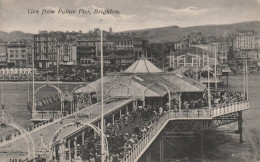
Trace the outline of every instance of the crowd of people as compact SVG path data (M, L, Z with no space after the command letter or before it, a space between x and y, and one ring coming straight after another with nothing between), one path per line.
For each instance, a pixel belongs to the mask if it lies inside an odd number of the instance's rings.
M79 109L79 110L85 108L86 106L90 106L92 103L92 99L91 94L87 93L79 93L81 94L76 94L75 98L77 105Z
M153 126L168 109L167 103L164 107L157 107L148 105L143 108L138 108L130 113L128 111L125 115L121 115L119 119L114 121L114 123L107 123L106 128L106 134L108 142L109 150L109 161L114 162L120 161L124 157L128 154L128 153L143 137ZM211 89L211 99L212 107L233 102L237 102L245 100L244 95L240 92L236 91L232 91L224 89ZM204 108L208 106L208 100L207 91L205 91L203 95L197 96L194 98L190 98L186 96L182 103L182 109L200 109ZM100 151L98 151L98 147L100 147L99 142L93 140L87 143L87 148L83 148L85 153L81 155L82 160L88 162L100 161ZM175 106L179 106L177 100L173 100L171 104Z
M105 129L105 134L107 138L108 143L109 155L109 161L113 162L117 162L126 156L129 152L143 137L154 125L163 115L169 108L166 103L165 107L154 106L148 105L144 107L140 107L135 110L131 112L127 112L123 114L116 120L112 123L107 123ZM224 89L211 89L211 102L213 107L234 102L237 102L245 100L244 96L241 92ZM79 156L80 160L86 162L97 162L101 160L100 141L100 137L95 138L91 137L86 140L85 145L81 145L81 153ZM200 109L208 107L208 93L206 90L203 94L186 96L183 97L181 108L184 109ZM177 100L173 99L171 103L173 107L178 108L179 104ZM85 100L90 96L77 96L79 100Z
M160 117L164 114L164 110L162 107L158 108L154 108L151 106L147 106L144 108L137 108L137 110L130 112L132 113L127 112L126 114L122 114L119 119L114 121L114 123L107 123L106 128L106 136L108 143L109 154L108 161L113 162L117 162L121 160L133 147L138 141L142 139L146 132L150 130ZM96 137L96 139L87 137L86 145L82 146L82 151L80 155L80 159L85 162L98 162L101 160L100 151L100 137Z
M233 91L226 89L211 89L210 92L211 106L214 107L222 105L226 105L229 103L231 103L243 101L245 100L245 97L241 92L237 91ZM206 90L202 95L194 97L185 97L182 102L182 109L201 109L207 107L208 107L208 91ZM178 107L178 104L176 104L174 105Z

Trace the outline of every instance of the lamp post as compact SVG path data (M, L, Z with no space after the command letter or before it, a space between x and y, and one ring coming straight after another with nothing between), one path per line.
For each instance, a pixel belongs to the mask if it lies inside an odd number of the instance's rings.
M104 89L103 84L103 33L102 24L102 20L100 20L100 23L101 37L100 43L101 47L101 57L100 61L101 65L101 161L103 162L105 161L104 146L104 141L103 137L104 131L104 106L103 99L104 101L103 87Z

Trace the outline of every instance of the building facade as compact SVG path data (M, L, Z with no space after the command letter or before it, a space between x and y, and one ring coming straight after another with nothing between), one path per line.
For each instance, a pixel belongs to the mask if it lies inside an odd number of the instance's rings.
M39 34L34 35L34 51L35 63L35 67L41 69L51 69L56 67L57 65L57 38L54 34L50 34L46 31L40 31Z
M227 59L228 53L228 46L227 42L223 42L225 41L221 42L218 42L210 43L210 52L213 54L215 54L216 51L216 56L220 63L224 64L225 62L226 64L228 57ZM215 57L214 55L213 57Z
M5 42L0 42L0 67L5 67L7 64L7 43Z
M133 63L138 55L140 55L142 51L142 40L138 38L134 37L133 37L129 34L115 34L107 33L105 32L103 36L103 47L104 65L107 66L111 66L128 65ZM80 66L92 66L100 63L100 54L101 50L100 41L100 34L99 36L100 31L96 29L94 33L90 33L81 37L80 37L76 40L77 48L77 61L79 62Z
M242 32L237 32L236 37L235 35L234 46L235 50L254 49L258 48L257 47L257 40L256 33L253 31L240 31Z
M174 43L174 50L181 50L189 47L190 46L189 41L189 39L185 39L181 40L177 42Z
M76 60L77 52L77 46L75 45L74 44L61 42L62 43L58 43L57 50L58 60L58 64L61 65L76 65L77 63L77 58Z
M28 59L27 61L28 54L29 52L28 47L30 43L29 41L25 40L22 40L18 41L11 41L7 42L7 64L8 62L9 66L19 68L23 68L27 67L27 65Z
M258 60L259 56L258 41L258 39L255 32L253 31L239 31L241 32L237 32L235 36L234 43L235 58L239 61L243 60L244 58L248 58L252 60Z

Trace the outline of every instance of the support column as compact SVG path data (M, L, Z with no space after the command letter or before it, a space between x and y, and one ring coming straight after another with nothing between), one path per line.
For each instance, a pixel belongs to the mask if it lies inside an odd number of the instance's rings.
M56 154L56 145L54 145L53 150L53 159L56 160L57 160L56 157L57 159Z
M126 113L128 113L128 104L126 107Z
M238 119L239 117L238 122L238 129L240 136L240 143L243 143L243 139L242 132L243 134L242 127L243 120L242 115L242 111L239 111L238 114L239 115Z
M164 142L162 136L160 139L160 162L164 162Z
M114 122L115 114L112 114L112 125L114 125Z
M75 137L74 140L74 159L78 158L77 157L77 137Z
M71 144L70 146L71 142L69 138L68 141L68 151L69 157L69 161L71 161Z
M201 132L201 155L200 153L201 160L199 161L203 161L204 153L204 148L203 150L204 145L203 147L204 143L204 141L203 137L204 139L203 132Z
M119 113L121 119L122 112L120 108ZM133 102L133 104L134 104L134 103Z
M106 119L104 117L103 123L104 121L103 125L104 123L103 129L104 127L104 133L106 133Z
M84 145L85 135L85 131L83 129L82 136L82 145Z
M204 51L203 53L203 61L202 59L203 63L203 68L205 66L204 57Z
M74 101L73 100L70 104L70 109L71 113L70 111L71 115L73 112L73 105Z
M59 149L60 161L65 161L66 155L65 149L66 147L65 146L66 140L63 140L59 147Z
M182 106L181 98L182 94L180 92L179 97L179 112L181 112L181 104Z
M229 83L228 82L228 77L229 73L227 73L227 88Z
M97 137L97 134L95 130L94 132L94 139L98 138Z

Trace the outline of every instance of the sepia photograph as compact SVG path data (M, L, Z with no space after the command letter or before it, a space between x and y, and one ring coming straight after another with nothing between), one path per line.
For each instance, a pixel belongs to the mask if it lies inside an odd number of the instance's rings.
M260 161L260 95L260 49L260 0L88 0L0 0L0 162L255 162Z

